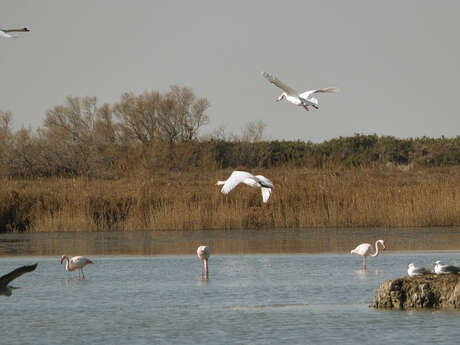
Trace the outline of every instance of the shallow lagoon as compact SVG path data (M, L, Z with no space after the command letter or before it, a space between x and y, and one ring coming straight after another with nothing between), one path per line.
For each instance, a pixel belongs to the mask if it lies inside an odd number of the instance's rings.
M9 344L193 344L204 342L210 344L329 344L333 343L354 344L358 342L384 344L419 343L457 343L460 313L436 311L412 312L385 312L369 308L376 289L383 280L404 275L407 263L429 266L434 259L460 264L460 253L446 247L436 248L439 242L453 246L456 235L454 229L445 229L443 235L425 235L431 232L421 228L423 236L414 236L417 244L424 237L436 251L386 251L382 256L368 259L368 272L361 272L361 258L341 251L336 243L349 244L346 236L332 238L337 229L322 237L323 247L338 247L320 254L300 251L302 243L314 242L315 236L304 231L297 235L293 232L277 235L277 233L249 232L246 241L243 234L232 235L226 251L224 234L208 233L209 244L196 233L183 240L169 236L150 244L146 234L132 234L124 241L118 236L111 249L110 242L99 234L87 248L96 248L98 241L104 243L100 252L86 251L96 263L85 269L87 280L77 280L75 272L65 272L64 265L59 264L59 255L32 253L40 247L37 237L25 242L32 252L27 252L19 235L0 235L0 248L4 256L0 258L1 275L20 265L39 262L37 270L21 277L12 284L23 288L14 291L11 297L0 296L2 319L0 326L2 337ZM212 251L209 280L200 279L200 263L195 254L195 241L211 245ZM131 243L144 243L143 250L171 247L171 252L161 252L156 255L129 255ZM382 237L391 249L405 242L404 231L400 237L385 230ZM361 242L362 237L375 238L375 233L355 230L348 240ZM5 253L5 243L10 243L10 253ZM189 255L179 249L192 247ZM11 253L11 247L25 254ZM76 250L65 252L71 255L78 254ZM299 251L283 252L296 247ZM73 238L74 244L84 240Z

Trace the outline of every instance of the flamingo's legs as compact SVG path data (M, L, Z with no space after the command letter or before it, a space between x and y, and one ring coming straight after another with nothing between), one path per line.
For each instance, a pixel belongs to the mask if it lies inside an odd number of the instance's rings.
M366 258L368 257L364 256L363 257L363 269L365 272L366 268Z

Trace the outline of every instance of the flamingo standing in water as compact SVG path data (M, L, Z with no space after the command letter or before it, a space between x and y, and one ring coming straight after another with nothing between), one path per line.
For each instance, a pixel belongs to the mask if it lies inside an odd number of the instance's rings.
M66 271L70 272L76 270L74 269L78 269L78 279L80 279L80 271L81 271L83 279L85 279L83 268L85 266L88 264L95 264L91 260L85 257L81 256L75 256L69 259L69 257L64 255L63 255L60 260L61 265L65 259L66 261L67 259L66 267Z
M208 274L208 260L210 256L210 250L208 246L199 246L197 249L197 254L201 261L202 265L202 269L201 273L203 276L203 264L204 266L204 271L207 278Z
M378 256L380 252L378 244L381 244L383 249L381 250L385 250L386 248L385 242L382 240L377 240L375 244L375 252L372 247L370 243L365 243L358 245L355 249L351 250L351 254L357 254L362 256L363 258L363 270L366 270L366 260L367 256L371 256L374 257Z

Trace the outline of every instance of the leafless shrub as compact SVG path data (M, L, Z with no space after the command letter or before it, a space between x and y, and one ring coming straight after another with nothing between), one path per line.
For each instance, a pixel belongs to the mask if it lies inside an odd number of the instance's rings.
M243 128L241 136L241 141L253 143L263 141L264 139L264 132L267 126L265 122L261 120L257 121L252 121L248 122L244 128Z
M0 171L1 175L6 175L7 173L6 169L8 165L9 157L10 152L12 144L12 138L13 136L11 126L12 119L12 115L10 112L6 112L0 111Z

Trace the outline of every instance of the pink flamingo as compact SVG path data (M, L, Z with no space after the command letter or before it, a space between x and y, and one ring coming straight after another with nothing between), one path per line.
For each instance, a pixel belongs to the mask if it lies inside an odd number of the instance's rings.
M75 256L69 259L69 257L64 255L63 255L60 260L61 265L65 259L66 261L67 259L66 267L66 271L70 272L76 270L74 269L78 269L78 277L80 280L80 270L81 272L84 280L85 278L83 268L85 266L88 264L95 264L91 260L85 257L81 256Z
M375 252L372 247L370 243L365 243L358 245L355 249L351 250L351 254L357 254L362 256L363 258L363 270L366 270L366 260L367 256L371 256L374 257L378 256L380 252L378 244L380 243L381 244L383 249L381 250L385 250L386 248L385 242L382 240L377 240L375 244Z
M201 274L203 275L203 262L204 264L204 269L206 277L208 276L208 260L210 256L210 250L208 246L199 246L197 249L197 254L200 259L202 263L202 270Z

